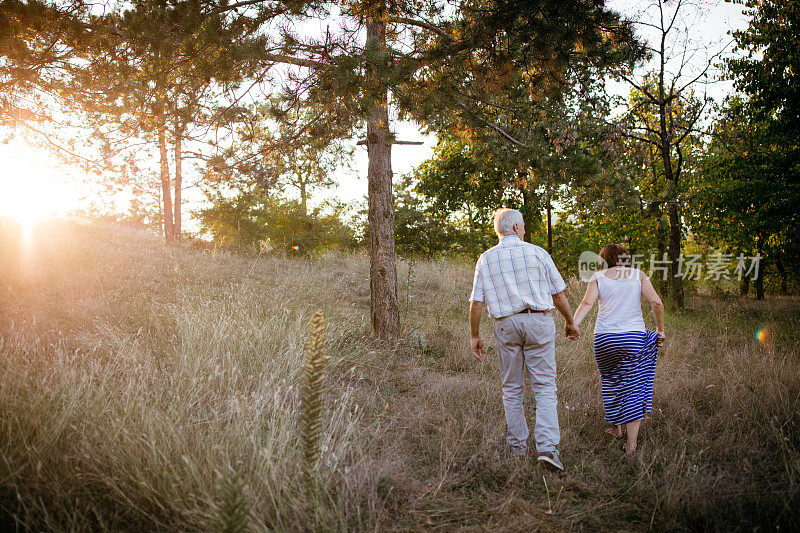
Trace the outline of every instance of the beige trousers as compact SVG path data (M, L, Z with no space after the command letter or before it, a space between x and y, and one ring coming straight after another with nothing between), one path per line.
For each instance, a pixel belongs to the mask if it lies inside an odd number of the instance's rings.
M557 412L557 400L555 346L555 324L549 313L521 313L495 320L494 325L502 383L503 401L508 429L507 440L509 445L518 451L526 450L529 431L525 416L523 401L525 375L527 374L536 400L536 416L534 435L538 452L553 451L560 441L560 431Z

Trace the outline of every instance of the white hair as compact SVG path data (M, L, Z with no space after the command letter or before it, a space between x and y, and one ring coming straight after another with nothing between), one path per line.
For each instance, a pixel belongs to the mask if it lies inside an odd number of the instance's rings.
M494 217L494 228L497 235L501 238L504 236L515 234L513 227L516 225L522 226L524 223L523 216L518 210L506 208L502 208L497 210Z

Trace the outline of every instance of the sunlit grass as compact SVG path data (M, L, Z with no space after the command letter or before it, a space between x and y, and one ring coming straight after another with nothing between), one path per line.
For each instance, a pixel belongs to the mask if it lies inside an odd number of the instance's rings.
M691 311L668 312L668 340L657 369L654 411L642 428L641 452L632 462L604 434L598 381L592 356L589 321L580 342L558 341L559 389L564 475L541 471L534 462L513 462L504 452L504 427L497 364L492 356L481 366L467 352L466 308L472 265L451 261L402 263L398 272L404 339L398 348L374 340L369 336L368 258L362 254L291 260L165 248L158 237L126 228L60 222L39 225L23 262L18 223L0 227L0 507L5 522L33 529L219 530L235 522L252 530L300 530L310 524L301 476L297 397L309 319L318 307L328 319L329 374L319 470L321 496L313 518L322 530L374 530L473 526L510 529L738 529L796 527L800 465L800 365L796 299L751 302L694 299ZM580 283L569 284L574 304L581 294ZM488 320L482 330L491 338Z

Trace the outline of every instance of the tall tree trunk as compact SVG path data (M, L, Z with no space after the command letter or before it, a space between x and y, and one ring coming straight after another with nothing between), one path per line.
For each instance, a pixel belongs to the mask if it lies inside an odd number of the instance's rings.
M756 300L764 300L764 286L763 282L765 267L763 259L763 236L759 234L756 237L756 247L757 255L761 257L758 269L758 273L755 279Z
M174 243L173 209L171 187L168 164L168 156L166 142L166 127L163 115L161 115L158 125L158 136L160 160L160 177L162 189L163 217L163 223L165 239L168 244Z
M667 110L664 98L663 81L663 75L659 83L660 97L659 108L660 130L660 151L666 179L670 190L668 196L669 201L667 210L669 222L669 235L668 256L671 263L671 271L672 275L670 280L672 297L678 308L684 308L684 296L683 279L680 272L681 234L681 224L678 204L679 176L676 175L672 165L670 149L671 145L671 139L667 127L667 113L672 112Z
M307 214L307 192L306 183L304 179L300 179L299 184L299 188L301 200L301 209L304 216L308 215Z
M677 204L675 201L669 203L668 211L670 226L670 234L668 252L668 256L670 260L672 269L672 276L671 280L672 286L672 296L678 308L684 308L684 291L681 274L679 271L681 248L681 234L680 217Z
M552 208L550 200L550 193L548 188L546 200L547 233L547 250L548 254L552 254Z
M659 148L664 170L664 175L671 190L669 196L668 213L670 228L668 255L671 262L671 280L672 296L678 308L684 308L684 292L681 274L679 270L681 247L681 232L678 202L680 177L672 166L671 154L672 144L672 133L667 127L668 118L672 123L672 104L667 102L665 91L665 51L667 31L662 30L660 45L660 67L658 81Z
M740 297L746 297L749 292L750 282L750 278L746 276L742 276L742 278L739 282L739 293Z
M657 247L658 259L659 261L664 260L667 253L667 247L668 223L664 216L660 207L659 206L657 217ZM659 292L665 293L668 286L668 280L664 274L656 278L656 285L659 289Z
M531 242L532 238L532 230L541 215L537 216L537 209L540 205L537 206L535 195L528 190L526 186L522 186L520 190L522 195L523 202L520 211L523 217L525 227L524 238L525 242Z
M182 229L182 136L182 130L179 119L176 119L175 130L174 158L175 166L174 193L174 215L173 219L174 233L173 237L175 242L179 242L181 237Z
M776 267L779 273L781 279L780 286L780 295L788 295L788 289L787 274L783 263L780 254L778 254L776 260Z
M465 205L467 210L469 229L469 244L472 258L476 262L479 256L477 244L475 240L475 229L473 211L471 204L468 201Z
M389 129L388 108L388 90L383 74L387 57L386 50L385 23L382 19L380 5L377 13L372 13L366 24L366 50L374 59L368 63L366 71L366 86L370 93L370 106L367 124L368 172L368 215L371 239L370 268L371 302L371 316L373 329L378 336L396 340L400 334L394 225L395 220L392 184L391 155L392 136Z

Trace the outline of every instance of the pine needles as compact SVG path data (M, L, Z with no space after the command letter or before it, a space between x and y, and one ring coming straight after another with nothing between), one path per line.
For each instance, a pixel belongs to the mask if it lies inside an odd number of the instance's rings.
M303 477L308 505L315 505L317 494L317 483L316 468L320 457L321 417L323 406L323 393L327 359L324 343L326 332L326 323L321 311L317 311L313 316L310 326L310 335L306 346L307 358L304 366L305 378L301 391L301 406L300 415L301 437L301 448L303 456Z

